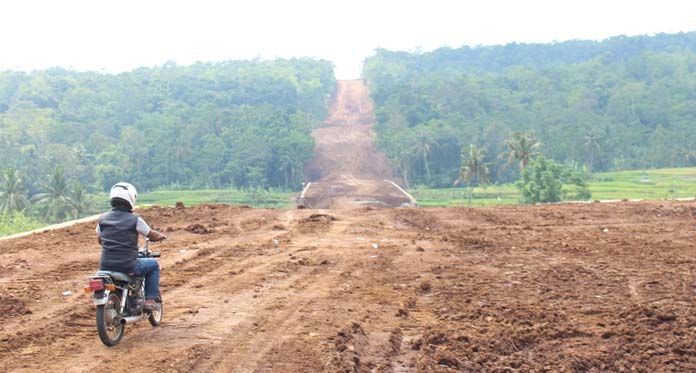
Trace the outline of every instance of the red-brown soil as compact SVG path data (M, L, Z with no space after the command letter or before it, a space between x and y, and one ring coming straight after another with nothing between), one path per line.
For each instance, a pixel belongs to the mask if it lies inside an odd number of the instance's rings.
M372 104L369 99L367 89L362 80L344 80L338 82L336 94L331 106L329 116L322 125L312 133L316 143L314 155L305 172L306 178L312 182L300 204L310 208L350 208L363 205L369 205L385 207L397 207L411 204L409 197L384 179L391 180L398 183L400 179L396 179L386 156L375 148L372 126L374 122Z
M162 282L165 318L161 327L153 328L145 321L128 327L122 343L113 349L102 346L97 336L91 299L81 292L86 277L96 269L99 255L92 222L0 242L0 371L21 371L290 372L607 371L694 371L696 367L696 256L693 202L626 202L493 208L414 209L262 210L218 205L145 209L141 214L155 227L169 232L169 240L153 248L162 251Z

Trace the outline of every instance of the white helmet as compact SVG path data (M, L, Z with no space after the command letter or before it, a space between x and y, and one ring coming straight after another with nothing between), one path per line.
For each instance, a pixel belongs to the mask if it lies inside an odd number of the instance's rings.
M120 182L112 186L110 193L110 199L119 198L124 200L130 204L131 209L135 207L135 203L137 198L137 191L135 187L129 183L124 182Z

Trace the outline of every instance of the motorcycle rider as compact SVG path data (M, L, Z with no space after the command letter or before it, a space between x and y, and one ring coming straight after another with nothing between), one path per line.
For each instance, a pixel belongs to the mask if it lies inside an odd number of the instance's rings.
M145 298L144 309L159 310L160 295L159 290L159 276L160 270L158 262L152 258L138 258L138 233L154 242L164 240L166 236L150 228L142 218L132 212L137 198L137 190L133 185L123 182L119 182L112 187L110 193L110 202L112 210L100 216L96 229L99 244L103 246L100 261L100 270L121 272L133 276L141 276L145 278Z

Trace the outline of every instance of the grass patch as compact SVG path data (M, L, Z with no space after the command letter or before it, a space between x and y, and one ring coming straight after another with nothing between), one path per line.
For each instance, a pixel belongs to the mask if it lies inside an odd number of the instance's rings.
M20 212L14 212L0 216L0 237L28 231L45 226L47 224L27 216Z
M247 205L259 208L289 208L291 200L296 193L290 192L286 192L259 190L244 191L231 189L226 189L222 190L179 190L173 191L161 190L144 193L138 196L138 205L150 205L173 206L178 202L182 202L186 205L193 205L205 203L218 203L238 205Z
M409 191L418 202L419 206L424 207L448 207L465 206L469 205L470 188L452 188L434 189L419 187ZM510 205L517 204L519 200L519 192L511 183L497 186L490 186L486 188L475 188L471 197L471 206L481 206Z
M675 168L666 169L623 171L594 174L588 184L593 200L611 200L634 199L652 200L696 197L696 168ZM422 207L443 207L468 206L469 188L456 188L434 189L418 187L409 191ZM520 203L521 197L517 188L512 184L505 184L483 188L474 188L471 205L477 207L503 205L515 205ZM563 188L571 189L570 185Z

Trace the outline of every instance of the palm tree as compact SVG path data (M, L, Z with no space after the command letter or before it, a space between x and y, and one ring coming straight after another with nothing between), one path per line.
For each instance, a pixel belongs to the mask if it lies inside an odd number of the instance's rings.
M490 181L489 163L483 161L487 153L487 149L483 147L479 148L472 144L466 153L462 151L462 161L458 178L455 180L454 185L455 185L462 181L466 182L469 185L473 184L483 186L487 185Z
M92 207L93 201L90 195L87 194L82 184L78 182L75 182L72 189L70 190L68 202L72 210L73 216L75 219L79 218L83 215L92 211Z
M588 160L588 164L591 170L594 168L594 164L595 156L600 152L601 148L599 142L599 136L591 132L589 132L584 135L584 145L587 151Z
M63 173L63 168L57 167L49 181L44 187L47 192L35 194L32 199L40 207L43 217L51 221L58 221L63 219L70 215L71 204L70 203L68 182Z
M673 150L672 155L673 163L676 163L677 159L681 158L686 165L690 165L692 160L696 160L696 151L683 147L679 147Z
M487 149L483 147L479 148L471 144L467 152L462 151L462 161L460 169L459 176L455 181L453 185L455 185L462 181L466 182L471 188L470 191L468 204L471 205L471 201L473 193L473 185L483 186L487 185L490 181L489 163L484 162L484 159L487 153Z
M405 151L399 151L393 158L394 164L400 172L404 180L404 183L407 189L409 188L408 174L410 166L411 161L409 152Z
M427 179L430 180L430 173L428 161L427 157L430 152L432 147L437 145L437 142L433 139L431 135L425 132L420 132L417 138L416 143L412 148L415 153L422 155L423 161L425 167Z
M2 172L2 182L0 185L0 216L13 211L20 211L24 209L28 203L25 195L27 190L25 185L18 170L9 170L9 169Z
M282 152L279 157L279 161L278 170L282 172L284 176L285 180L285 185L286 189L289 188L289 180L292 178L288 176L292 172L294 167L292 158L288 152Z
M531 132L514 132L511 138L505 141L505 144L509 150L501 154L501 158L508 158L502 169L509 167L514 162L519 161L520 169L523 170L532 159L541 154L538 149L542 144L536 140L534 133L530 131Z
M286 148L281 151L278 161L279 161L278 170L283 172L286 188L295 189L299 183L298 179L301 175L305 153L304 154L304 149L299 146L291 146L293 147Z

